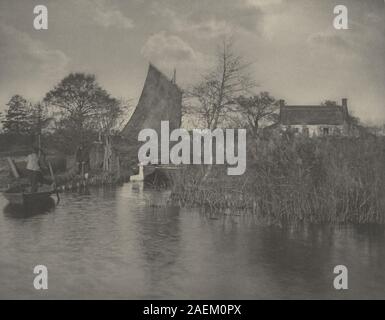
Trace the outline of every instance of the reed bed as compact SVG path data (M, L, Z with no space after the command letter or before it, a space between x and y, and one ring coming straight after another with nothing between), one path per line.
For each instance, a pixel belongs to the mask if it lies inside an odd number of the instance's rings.
M267 138L262 138L256 142L256 152L247 152L253 155L248 158L246 174L239 176L227 176L225 166L188 166L178 171L174 178L172 193L172 200L184 206L197 206L219 211L227 210L249 212L270 220L283 222L288 221L329 222L376 223L383 224L385 220L385 141L383 137L350 138L346 137L315 138L297 137L293 138L274 136Z

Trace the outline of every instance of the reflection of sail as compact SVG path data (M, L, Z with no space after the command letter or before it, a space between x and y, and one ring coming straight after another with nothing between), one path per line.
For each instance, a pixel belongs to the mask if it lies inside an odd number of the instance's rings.
M161 120L169 121L170 130L180 127L181 121L181 111L182 93L175 83L171 81L152 65L150 64L142 93L136 108L132 116L122 132L122 135L126 138L132 141L137 141L138 134L142 129L149 128L156 130L159 137L160 129Z
M180 257L181 251L180 208L176 207L165 207L161 208L157 208L152 211L147 211L140 214L136 215L135 225L137 225L138 237L142 259L142 269L145 273L145 281L150 293L150 298L155 299L163 298L171 294L175 294L174 290L178 280L178 272L180 268L178 261Z

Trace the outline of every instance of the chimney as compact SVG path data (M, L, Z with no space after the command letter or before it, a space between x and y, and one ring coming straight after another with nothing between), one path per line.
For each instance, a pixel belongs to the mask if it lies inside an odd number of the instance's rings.
M347 100L349 99L345 98L342 98L342 106L345 108L347 108Z
M349 117L348 108L348 99L344 98L342 98L342 111L344 115L345 121L347 121Z
M281 99L278 101L279 105L279 110L280 108L279 117L279 122L282 123L282 109L284 108L285 104L285 100Z
M342 109L346 118L348 115L348 110L347 103L348 99L346 98L342 98Z

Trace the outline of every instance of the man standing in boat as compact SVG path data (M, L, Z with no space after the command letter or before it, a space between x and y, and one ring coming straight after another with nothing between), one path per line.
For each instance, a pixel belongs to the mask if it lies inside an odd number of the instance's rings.
M40 158L39 153L43 154L42 153L41 150L37 147L33 147L32 152L28 155L26 160L27 164L26 168L28 176L30 180L31 186L31 192L37 192L38 190L38 185L39 183L46 184L51 184L51 182L45 179L42 173L40 165Z

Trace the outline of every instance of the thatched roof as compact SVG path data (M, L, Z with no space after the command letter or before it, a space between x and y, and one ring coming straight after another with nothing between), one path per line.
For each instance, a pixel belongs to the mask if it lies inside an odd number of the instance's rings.
M347 117L347 109L345 112L342 106L323 106L319 105L313 106L296 106L293 105L289 106L282 106L280 110L280 123L283 125L343 125Z

